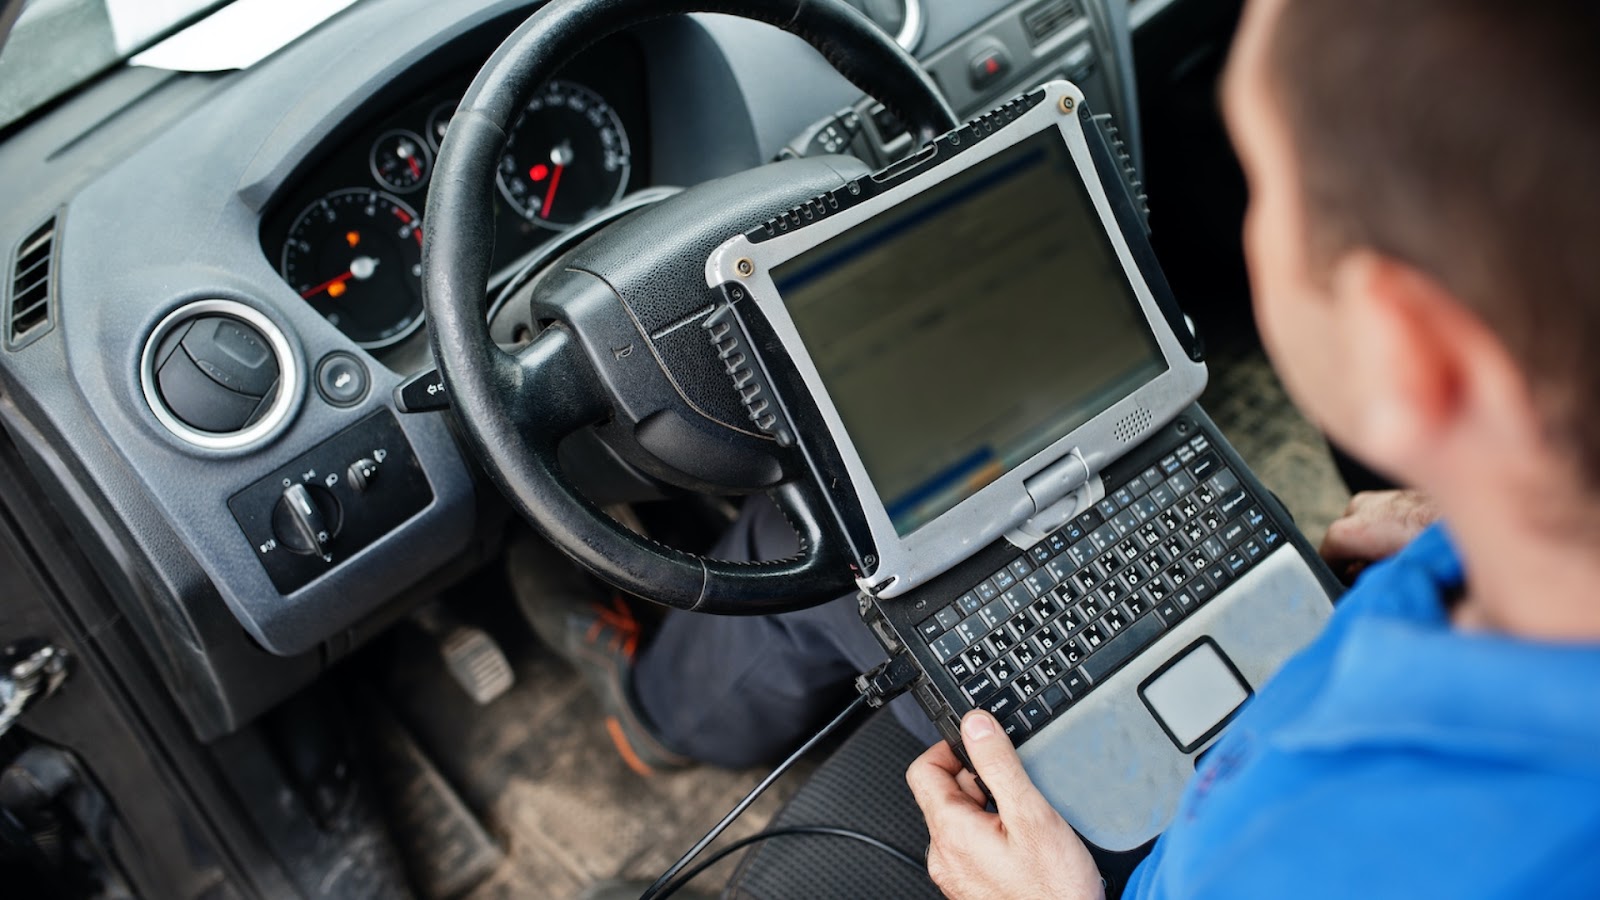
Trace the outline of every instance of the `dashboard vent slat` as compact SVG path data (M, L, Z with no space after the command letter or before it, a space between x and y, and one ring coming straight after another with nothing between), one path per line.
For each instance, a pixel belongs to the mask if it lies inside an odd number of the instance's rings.
M1071 0L1045 0L1022 13L1022 22L1032 45L1036 47L1064 29L1078 14L1076 4Z
M54 216L32 233L19 245L13 262L6 314L6 344L14 349L44 334L51 325L51 295L56 221Z

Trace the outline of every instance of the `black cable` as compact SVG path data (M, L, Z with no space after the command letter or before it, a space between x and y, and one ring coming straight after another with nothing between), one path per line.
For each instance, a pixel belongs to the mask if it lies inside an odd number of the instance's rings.
M918 861L909 854L879 839L859 831L831 826L790 826L762 831L738 840L723 848L709 858L686 871L678 880L667 887L657 896L657 900L663 900L682 888L699 875L733 853L755 843L773 838L793 836L830 836L856 840L880 850L926 878L926 864Z
M868 704L868 695L864 693L859 695L837 716L780 764L754 788L716 825L642 894L640 900L655 900L664 895L660 892L700 853L712 842L769 787L811 749Z

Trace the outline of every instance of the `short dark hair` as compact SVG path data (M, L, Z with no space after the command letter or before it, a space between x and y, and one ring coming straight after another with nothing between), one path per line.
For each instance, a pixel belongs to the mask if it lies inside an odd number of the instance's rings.
M1301 169L1313 259L1325 265L1344 251L1364 246L1411 264L1453 293L1495 331L1528 376L1553 439L1573 453L1592 483L1600 486L1600 5L1589 0L1288 0L1281 6L1269 52L1273 96L1284 114Z

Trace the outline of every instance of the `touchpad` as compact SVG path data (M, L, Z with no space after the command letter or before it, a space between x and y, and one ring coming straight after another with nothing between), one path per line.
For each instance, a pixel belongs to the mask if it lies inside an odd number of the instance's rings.
M1184 753L1192 751L1218 732L1250 695L1251 691L1231 662L1210 638L1202 638L1163 666L1140 686L1139 695L1167 734Z

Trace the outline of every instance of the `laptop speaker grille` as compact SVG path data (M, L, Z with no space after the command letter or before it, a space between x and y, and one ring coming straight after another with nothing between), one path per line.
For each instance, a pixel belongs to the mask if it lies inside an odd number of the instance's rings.
M1131 442L1152 424L1152 416L1148 409L1141 407L1136 409L1118 422L1114 429L1114 436L1119 440L1125 443Z

